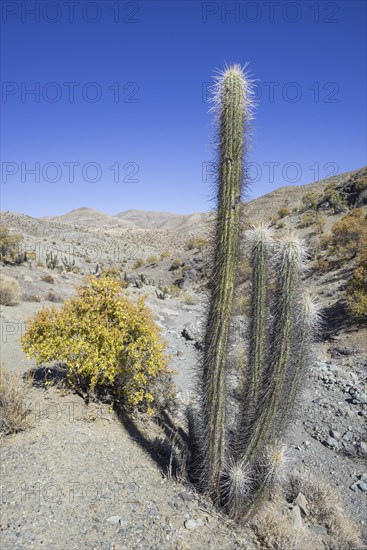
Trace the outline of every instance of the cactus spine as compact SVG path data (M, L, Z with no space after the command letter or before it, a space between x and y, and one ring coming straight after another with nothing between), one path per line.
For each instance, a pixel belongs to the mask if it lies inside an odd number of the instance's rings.
M245 143L245 121L249 114L248 83L241 68L236 66L227 69L218 80L215 97L219 113L219 163L219 172L217 186L217 210L212 278L210 286L211 292L204 345L202 372L202 418L204 435L203 440L203 456L205 460L205 488L216 501L219 497L219 483L223 467L225 443L225 395L226 367L229 325L234 293L235 272L238 250L241 192L243 185L243 162Z

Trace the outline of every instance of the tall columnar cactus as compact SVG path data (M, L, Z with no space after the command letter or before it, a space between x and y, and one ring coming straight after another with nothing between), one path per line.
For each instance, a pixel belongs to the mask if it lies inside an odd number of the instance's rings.
M266 493L284 457L281 439L294 405L302 375L310 359L310 346L317 317L317 307L310 298L302 294L300 285L305 256L304 247L294 234L286 234L281 241L274 240L271 230L265 225L254 227L245 234L245 241L249 243L252 268L252 279L249 332L247 346L247 359L241 371L244 378L242 396L234 422L228 422L226 406L229 398L226 373L228 360L236 265L238 253L241 197L244 175L243 161L247 143L247 122L251 115L251 86L240 67L234 66L226 70L218 80L215 97L219 115L218 136L219 155L218 164L217 214L214 238L212 276L202 364L200 370L200 406L197 414L189 414L189 425L193 439L192 449L199 463L199 477L203 487L218 504L225 505L232 517L241 517L252 513Z
M246 140L246 122L250 116L251 98L251 88L240 66L234 66L225 70L218 80L215 90L214 100L218 115L218 153L217 212L214 242L214 254L210 287L211 291L204 344L201 384L202 394L202 417L203 427L202 450L205 467L204 486L214 499L219 499L219 482L225 456L226 374L226 365L228 349L228 335L234 292L235 274L238 250L241 196L244 178L243 163Z

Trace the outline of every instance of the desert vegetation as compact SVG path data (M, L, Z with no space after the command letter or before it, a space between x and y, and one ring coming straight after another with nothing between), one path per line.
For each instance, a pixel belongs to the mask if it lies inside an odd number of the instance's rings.
M64 305L62 309L41 309L36 315L23 338L23 349L28 356L35 359L40 364L58 361L67 365L69 382L80 390L89 391L108 388L128 408L142 406L149 413L153 413L154 395L153 381L167 368L163 353L164 343L159 341L159 333L142 299L135 306L121 294L121 283L115 278L106 274L100 278L90 277L85 284L78 289L77 295Z

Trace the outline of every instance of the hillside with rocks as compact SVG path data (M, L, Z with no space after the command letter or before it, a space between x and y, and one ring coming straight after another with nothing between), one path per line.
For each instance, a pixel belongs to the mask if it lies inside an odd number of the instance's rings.
M359 530L365 538L367 533L367 320L354 318L346 304L346 290L355 268L356 257L339 262L325 243L336 223L358 208L367 214L367 167L308 185L280 188L243 206L243 260L239 268L235 320L240 328L247 325L246 295L250 284L246 258L247 249L245 231L249 224L264 220L271 223L275 235L294 230L305 240L309 253L308 269L303 276L303 283L320 301L323 319L317 343L312 347L315 358L303 384L304 390L286 438L287 459L283 485L292 477L305 480L303 487L271 495L271 519L243 527L228 520L179 476L174 477L167 443L170 421L139 414L131 419L102 400L88 403L64 384L65 372L60 368L40 368L21 351L19 339L26 329L29 318L43 306L60 308L89 273L98 277L105 268L114 268L127 285L123 292L135 303L143 294L166 343L175 385L175 408L166 415L183 426L184 410L193 394L194 372L202 347L210 253L210 233L214 213L177 214L128 211L112 216L84 207L59 217L35 218L20 213L2 212L1 222L13 234L21 235L20 250L26 257L3 258L1 274L17 281L19 296L13 305L1 305L2 363L9 371L23 376L32 371L33 379L26 397L30 411L28 428L12 435L3 430L1 454L2 504L0 540L4 548L25 549L53 548L58 549L219 548L319 550L350 550ZM336 528L324 508L316 514L311 488L325 485L339 493L345 514L356 522ZM283 540L283 546L270 546L266 531ZM332 491L327 499L330 507L338 508L339 502ZM232 354L240 358L241 349L235 341Z

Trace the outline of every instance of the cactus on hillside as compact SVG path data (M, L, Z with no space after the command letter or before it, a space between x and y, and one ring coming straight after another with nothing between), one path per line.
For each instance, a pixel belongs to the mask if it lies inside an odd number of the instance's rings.
M302 293L300 284L305 258L304 246L294 234L286 234L281 241L276 241L269 226L262 224L246 232L245 241L250 244L252 279L247 350L248 358L240 371L243 378L241 399L233 422L228 422L226 406L229 398L227 371L236 268L238 255L241 199L245 171L242 163L248 140L247 123L251 115L251 86L240 66L234 66L225 70L218 80L215 96L219 114L217 205L216 225L213 240L213 262L203 355L198 378L199 402L197 408L189 408L188 419L191 453L191 469L193 480L199 481L203 490L218 504L225 506L230 515L237 518L252 514L266 494L285 456L281 440L293 409L302 375L310 360L310 346L318 317L316 303Z
M67 272L71 272L75 266L75 259L71 260L70 260L66 256L62 257L62 262Z
M46 252L46 267L49 269L53 270L58 266L59 262L58 256L51 251L52 252Z

